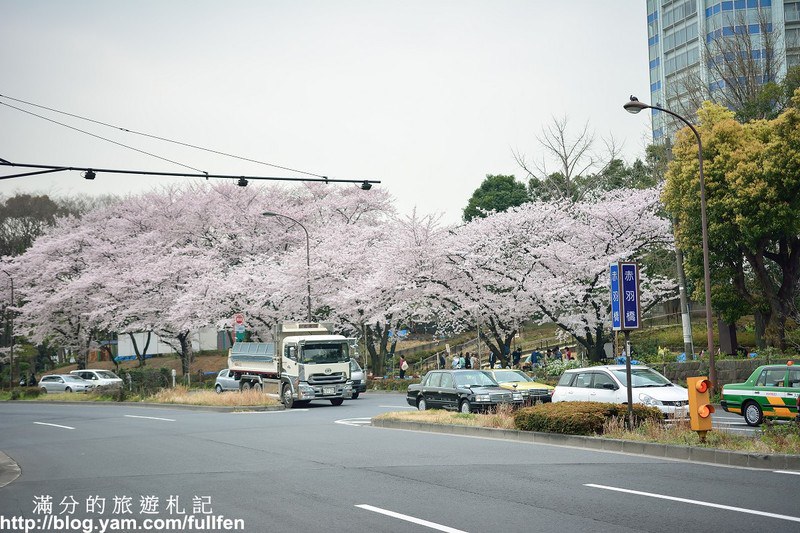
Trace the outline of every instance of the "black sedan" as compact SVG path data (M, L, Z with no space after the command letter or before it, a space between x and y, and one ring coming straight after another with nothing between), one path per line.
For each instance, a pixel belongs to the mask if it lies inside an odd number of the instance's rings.
M480 370L457 370L437 370L431 371L425 376L420 384L413 384L408 387L407 398L408 404L416 407L420 410L433 409L440 409L457 410L463 413L469 413L475 411L483 411L500 404L520 405L523 399L521 393L500 388L494 379Z

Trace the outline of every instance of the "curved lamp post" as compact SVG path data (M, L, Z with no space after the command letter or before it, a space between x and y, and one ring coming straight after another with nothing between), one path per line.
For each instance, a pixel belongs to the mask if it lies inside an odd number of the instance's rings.
M9 378L11 387L13 387L14 381L13 382L14 359L14 325L13 310L10 314L10 361ZM13 278L7 271L3 270L1 271L8 276L10 281L10 288L11 300L10 305L14 306L14 287Z
M306 242L307 284L307 319L310 323L312 321L311 300L310 268L310 240L308 231L304 225L294 218L282 214L271 212L264 212L262 216L273 217L280 217L285 218L295 223L301 227L305 233L306 237Z
M716 388L716 377L711 300L710 264L709 253L706 191L703 170L702 144L700 134L692 124L684 117L672 111L661 107L640 102L635 96L631 96L630 101L623 105L624 109L634 115L647 108L659 110L675 117L687 125L695 135L698 146L699 178L700 184L701 218L702 241L704 272L705 306L707 333L707 345L709 360L709 379Z

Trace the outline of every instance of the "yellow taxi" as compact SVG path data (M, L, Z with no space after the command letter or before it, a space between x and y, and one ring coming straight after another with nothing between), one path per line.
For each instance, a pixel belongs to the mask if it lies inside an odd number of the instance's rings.
M489 369L483 371L494 379L498 383L500 387L511 390L516 390L522 393L523 397L523 402L527 404L551 402L554 389L552 386L537 382L521 370L509 369Z

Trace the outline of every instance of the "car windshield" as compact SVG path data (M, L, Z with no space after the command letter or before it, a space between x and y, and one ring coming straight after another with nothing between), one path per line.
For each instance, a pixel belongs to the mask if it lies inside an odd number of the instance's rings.
M349 348L347 344L343 342L341 343L309 343L302 346L302 354L301 363L312 364L328 364L346 362L350 361L349 352Z
M465 387L472 386L497 386L497 382L488 375L480 371L457 372L454 373L455 382L457 386Z
M632 387L654 387L671 386L672 384L668 379L659 373L649 368L631 368ZM613 370L613 373L623 386L627 386L626 370L622 369Z
M97 371L96 373L98 377L105 379L120 379L118 376L113 373L109 371Z
M499 371L494 371L493 376L495 380L499 383L520 382L527 382L533 380L523 372L518 370L497 370Z

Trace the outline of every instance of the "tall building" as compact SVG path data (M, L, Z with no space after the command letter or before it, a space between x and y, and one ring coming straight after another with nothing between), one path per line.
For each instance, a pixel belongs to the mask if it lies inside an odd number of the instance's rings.
M710 98L734 108L734 101L764 82L781 80L790 66L800 65L800 0L647 0L647 12L651 102L691 118L702 101ZM652 110L653 141L657 142L669 137L678 129L673 119L663 112Z

